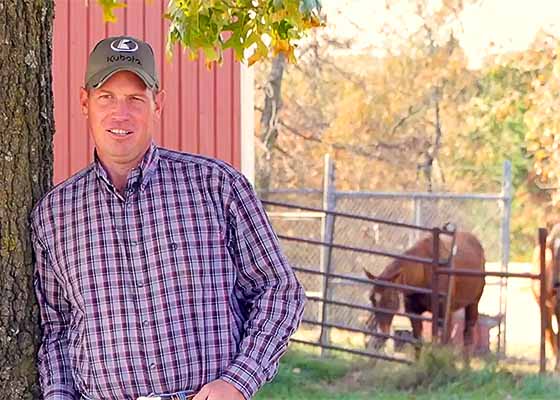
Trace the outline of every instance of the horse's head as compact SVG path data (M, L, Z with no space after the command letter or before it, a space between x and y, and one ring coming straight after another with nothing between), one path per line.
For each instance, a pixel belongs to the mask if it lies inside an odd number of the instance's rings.
M379 285L373 285L369 296L372 306L376 308L381 308L389 310L389 311L373 311L367 323L367 327L371 332L376 333L390 334L390 329L394 315L391 311L398 311L400 302L398 290ZM383 347L387 339L382 337L372 336L367 343L367 347L373 347L378 350ZM394 274L389 276L381 276L377 277L364 269L365 272L369 279L374 280L394 281L398 278L398 274Z

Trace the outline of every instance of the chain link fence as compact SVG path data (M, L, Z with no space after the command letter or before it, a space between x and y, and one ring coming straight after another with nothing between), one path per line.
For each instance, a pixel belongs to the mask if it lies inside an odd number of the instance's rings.
M348 192L336 191L333 183L325 185L325 190L277 190L260 194L265 200L299 205L429 227L440 227L449 222L454 224L458 230L471 232L479 238L485 250L487 263L498 265L500 270L506 272L509 254L509 216L511 201L510 180L507 166L504 167L504 192L497 194L402 193L372 192ZM266 207L272 224L279 235L324 241L331 238L325 230L331 229L332 243L401 254L420 238L421 233L404 228L341 217L335 217L328 229L327 219L323 213L301 212L279 207ZM377 276L392 258L339 249L333 249L325 259L325 246L321 246L284 240L283 248L293 266L324 272L327 267L331 273L365 278L364 268ZM371 286L332 278L325 290L324 277L298 271L298 277L304 285L309 296L316 296L359 305L370 305L368 296ZM359 328L364 328L369 315L367 311L329 304L324 315L322 302L310 301L307 305L304 318L320 322L325 322ZM496 299L496 309L491 311L503 321L498 336L497 351L505 352L505 297L501 293L507 284L507 280L496 280L492 283L500 286L500 299ZM397 317L393 325L396 329L408 326L408 321ZM310 329L308 340L319 340L319 329ZM359 346L362 340L354 336L353 343Z

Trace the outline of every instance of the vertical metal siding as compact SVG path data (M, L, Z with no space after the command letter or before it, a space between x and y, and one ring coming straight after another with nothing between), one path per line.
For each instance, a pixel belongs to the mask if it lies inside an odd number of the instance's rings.
M129 34L147 41L153 46L161 82L167 94L162 119L154 135L157 143L169 148L216 157L226 161L239 168L241 163L240 100L240 64L234 61L233 52L227 52L222 66L208 70L201 59L193 62L177 47L172 64L165 58L165 44L168 22L162 18L167 2L160 0L147 3L143 0L127 0L128 8L116 10L118 22L114 24L103 23L101 9L94 0L57 0L55 4L55 17L53 42L53 85L55 105L54 168L54 182L58 183L84 167L92 160L93 146L79 106L79 90L83 83L87 55L96 42L107 36Z

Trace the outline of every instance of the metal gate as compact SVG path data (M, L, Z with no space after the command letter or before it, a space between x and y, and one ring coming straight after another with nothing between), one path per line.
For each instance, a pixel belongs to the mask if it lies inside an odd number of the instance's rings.
M334 274L332 278L326 279L319 274L299 273L311 301L306 311L306 319L315 318L326 310L326 317L320 321L339 326L352 326L356 329L361 329L368 313L365 309L350 309L341 305L326 306L313 299L323 296L328 300L368 307L367 293L370 287L363 273L364 267L378 274L389 259L379 254L346 250L340 247L329 247L328 244L336 243L342 246L359 247L366 249L381 249L392 254L400 254L418 239L421 230L416 228L440 226L449 221L455 223L460 230L471 231L482 240L489 260L497 262L500 266L499 272L506 272L509 259L509 224L511 204L511 167L509 163L505 163L502 193L491 194L411 193L347 192L337 191L334 185L333 166L327 156L325 164L324 190L274 190L260 195L271 202L299 204L310 208L295 211L268 204L269 215L280 236L299 237L308 240L325 243L321 245L284 240L284 249L294 267ZM500 300L493 314L500 322L497 347L498 352L505 352L506 300L505 291L508 280L501 278L496 283L500 289ZM334 224L335 213L375 216L378 220L371 219L341 218ZM324 328L321 333L323 344L329 345ZM386 221L396 221L395 226Z

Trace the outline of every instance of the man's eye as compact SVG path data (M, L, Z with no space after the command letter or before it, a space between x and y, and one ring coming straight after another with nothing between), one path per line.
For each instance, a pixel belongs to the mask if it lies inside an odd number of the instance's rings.
M144 102L144 99L141 97L135 96L131 98L133 99L132 100L136 102Z

